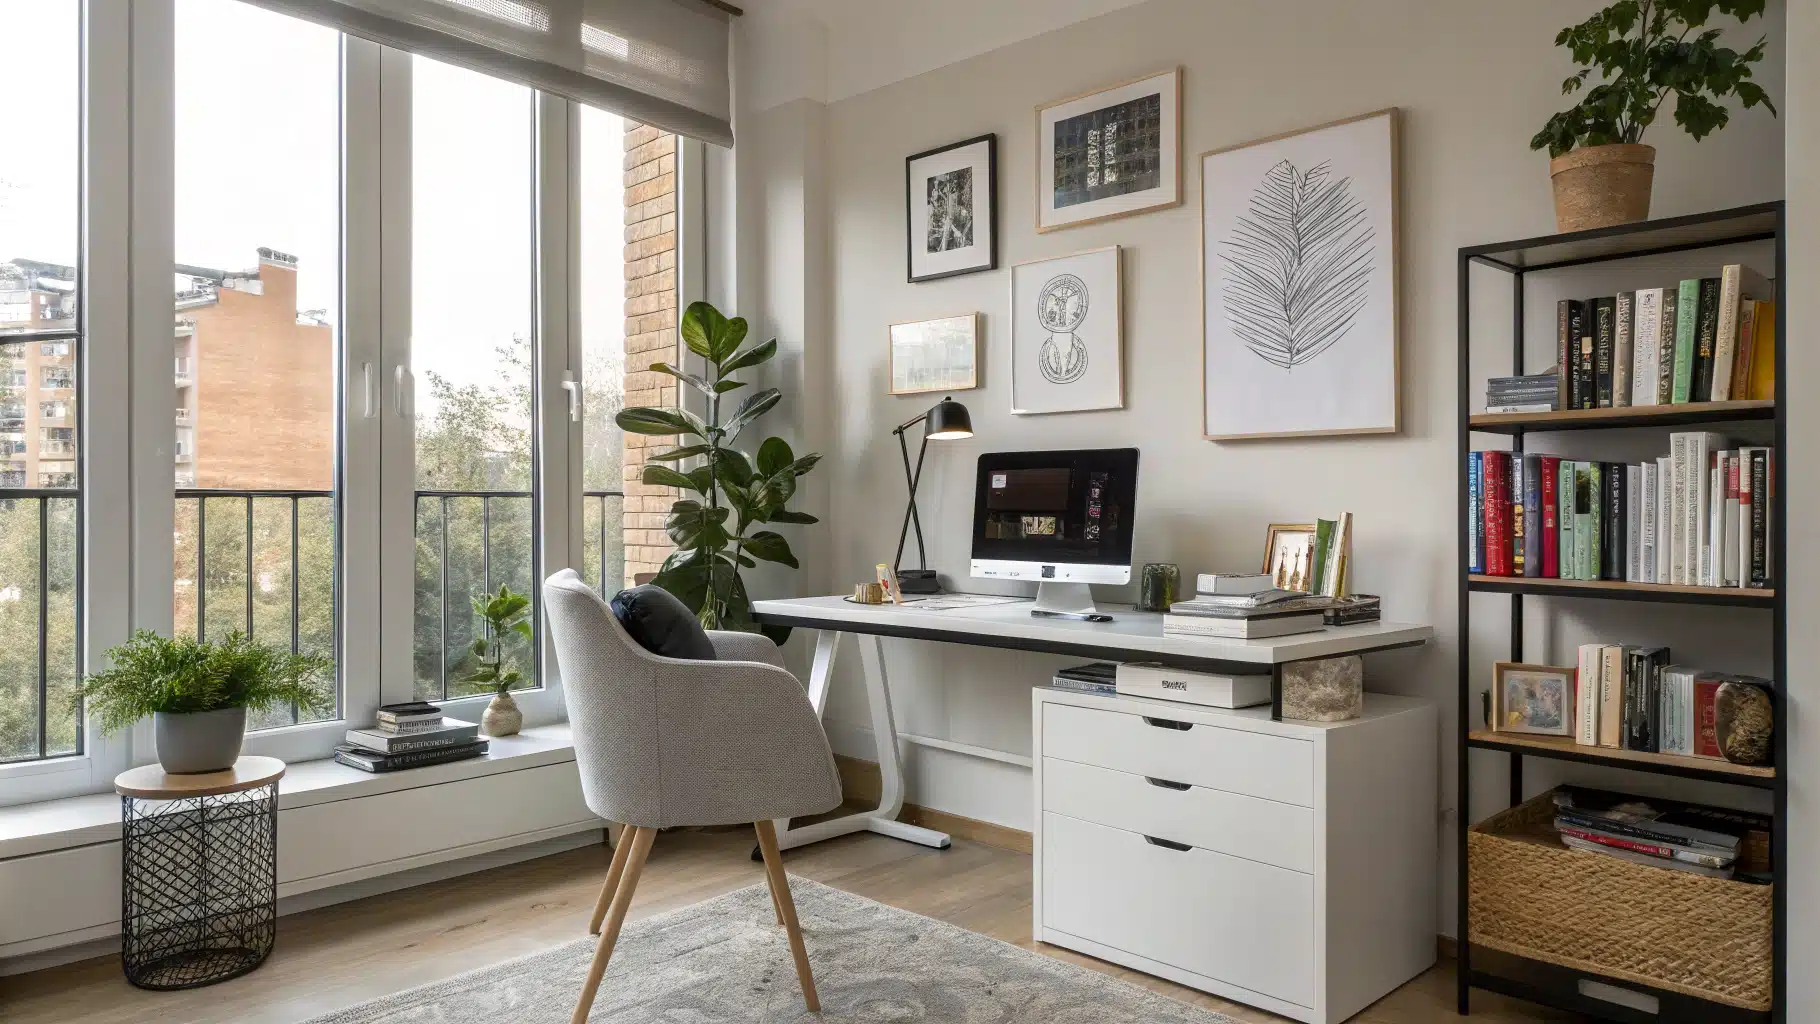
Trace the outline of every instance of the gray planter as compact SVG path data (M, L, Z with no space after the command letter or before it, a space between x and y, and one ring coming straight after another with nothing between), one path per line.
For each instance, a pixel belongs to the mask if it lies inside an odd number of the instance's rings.
M154 713L154 736L159 762L166 772L177 774L205 773L230 769L239 756L245 731L246 715L244 706L197 713Z

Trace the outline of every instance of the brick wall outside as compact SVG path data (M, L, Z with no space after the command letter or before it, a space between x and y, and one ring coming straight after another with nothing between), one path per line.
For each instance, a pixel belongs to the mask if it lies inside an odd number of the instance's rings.
M625 406L674 406L679 402L676 379L644 369L656 361L678 362L676 252L676 136L643 125L629 128L624 135L625 207ZM648 452L659 452L674 445L676 438L625 434L623 522L626 584L631 585L636 574L656 572L673 548L664 529L665 515L678 494L674 488L646 485L640 480Z

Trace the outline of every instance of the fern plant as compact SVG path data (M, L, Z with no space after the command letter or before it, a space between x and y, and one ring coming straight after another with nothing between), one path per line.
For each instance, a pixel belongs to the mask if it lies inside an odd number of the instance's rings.
M139 630L126 643L108 650L109 669L86 676L69 702L78 714L85 701L105 732L117 731L155 713L174 714L206 712L238 707L257 713L294 705L302 712L322 712L334 706L327 680L334 664L330 658L288 651L259 643L238 630L219 640L200 640L187 636L167 638L149 630Z
M530 600L528 596L514 592L502 583L497 593L471 599L473 610L484 620L485 628L483 635L475 640L470 650L478 666L463 681L475 686L477 692L491 691L497 694L504 694L517 687L523 680L514 660L505 653L505 644L508 634L516 634L529 643L534 643L533 629L528 614Z

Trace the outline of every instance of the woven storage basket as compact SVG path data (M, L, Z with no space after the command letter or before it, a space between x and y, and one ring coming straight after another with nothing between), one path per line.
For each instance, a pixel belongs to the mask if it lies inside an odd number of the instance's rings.
M1724 880L1565 848L1554 831L1552 793L1546 793L1476 825L1468 834L1470 941L1477 945L1582 971L1752 1010L1769 1010L1772 1002L1772 886Z

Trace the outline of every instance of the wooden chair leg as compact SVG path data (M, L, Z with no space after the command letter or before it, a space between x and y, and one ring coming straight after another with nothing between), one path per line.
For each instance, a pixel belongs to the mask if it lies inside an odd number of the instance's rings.
M599 935L602 923L620 883L634 834L632 826L621 828L618 844L615 849L606 878L592 915L588 931L589 935Z
M811 1012L820 1013L820 1006L810 965L777 843L774 824L769 820L760 820L755 826L774 900L786 932L807 1008Z
M576 1008L572 1016L572 1024L585 1024L627 913L656 833L654 828L634 826L627 830L632 832L629 852L624 866L622 878L613 898L609 913ZM622 834L622 844L628 841Z

